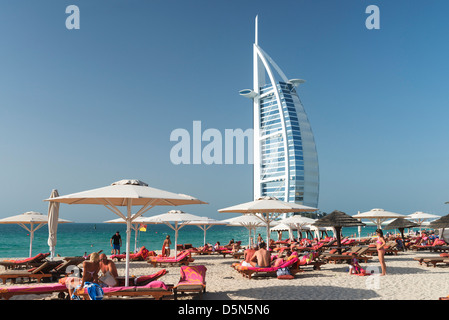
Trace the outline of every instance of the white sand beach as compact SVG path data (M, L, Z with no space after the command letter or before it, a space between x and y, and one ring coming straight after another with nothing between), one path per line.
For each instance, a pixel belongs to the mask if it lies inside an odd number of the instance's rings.
M225 258L221 255L191 255L195 260L192 265L205 265L207 269L206 277L207 285L207 291L203 296L203 300L436 300L440 297L449 295L449 266L443 264L436 267L421 265L412 258L419 256L437 256L438 253L422 251L408 251L386 256L387 272L386 276L373 275L369 276L348 275L348 264L329 264L322 265L321 270L314 270L310 267L306 267L291 280L281 280L274 277L254 277L250 279L245 278L229 265L238 261L229 256ZM130 262L130 274L138 276L155 273L160 267L155 268L146 262ZM169 272L159 279L167 284L175 284L179 281L180 273L180 266L164 268ZM12 297L11 300L46 300L57 299L57 293L49 295L25 295ZM375 268L379 267L378 259L375 255L370 262L361 266ZM120 275L124 275L125 267L125 261L116 262ZM191 295L180 299L192 299ZM11 286L9 283L0 287Z

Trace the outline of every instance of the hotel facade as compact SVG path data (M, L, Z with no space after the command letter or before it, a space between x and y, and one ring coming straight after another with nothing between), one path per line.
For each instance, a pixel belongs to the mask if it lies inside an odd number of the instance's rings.
M318 208L319 188L319 170L317 153L314 138L308 118L298 95L297 87L306 81L299 79L288 79L276 63L258 44L258 18L256 17L255 43L253 45L253 89L244 89L239 92L242 96L252 99L253 103L254 129L254 178L253 185L254 199L264 196L272 196L281 200Z

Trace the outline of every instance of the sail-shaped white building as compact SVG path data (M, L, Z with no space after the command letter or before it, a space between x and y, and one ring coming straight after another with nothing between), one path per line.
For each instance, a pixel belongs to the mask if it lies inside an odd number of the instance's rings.
M299 79L288 79L276 63L271 58L258 44L258 17L256 17L255 40L253 47L253 58L254 68L253 89L244 89L238 93L253 100L254 132L254 199L263 196L272 196L284 201L292 202L318 208L319 188L319 173L317 153L314 138L309 121L297 92L297 87L306 81Z

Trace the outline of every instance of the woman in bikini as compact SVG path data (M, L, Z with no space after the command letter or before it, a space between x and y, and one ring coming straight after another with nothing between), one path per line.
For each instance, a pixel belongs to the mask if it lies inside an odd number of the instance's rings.
M171 242L169 234L168 236L167 234L166 238L163 243L162 250L162 256L170 257L170 248Z
M384 258L385 254L385 250L384 245L385 247L386 242L383 236L383 232L381 229L377 229L376 232L376 233L378 237L376 242L376 246L377 248L379 261L381 265L382 272L381 274L382 276L386 275L386 266Z
M95 252L94 252L90 255L90 259L88 260L83 261L83 274L81 280L80 288L83 288L86 282L90 282L98 284L99 283L98 274L100 270L100 260L99 253ZM74 290L72 289L77 289L70 286L68 286L68 290L70 298L72 299L72 294Z

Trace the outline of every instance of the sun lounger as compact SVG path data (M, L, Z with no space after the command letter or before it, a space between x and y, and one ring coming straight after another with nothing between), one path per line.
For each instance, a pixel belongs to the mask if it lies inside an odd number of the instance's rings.
M302 246L292 246L291 249L297 252L315 251L322 251L326 248L324 248L324 243L319 243L315 245L310 247Z
M23 278L36 279L38 283L44 278L50 278L54 276L50 273L54 268L62 263L62 261L47 261L38 267L27 270L10 270L0 273L0 279L2 279L4 285L6 282L9 278L14 284L16 278Z
M33 285L26 286L28 285L12 286L4 287L0 288L0 298L7 300L14 296L19 295L38 294L52 294L55 292L68 292L68 288L64 284L54 283L49 284Z
M312 266L314 270L321 270L321 265L323 265L327 263L325 260L321 259L320 254L319 252L312 252L312 253L304 255L299 260L297 266L299 270L301 266L302 267L307 266Z
M431 244L425 245L415 245L411 246L411 249L414 250L418 251L421 250L428 250L432 251L435 247L445 246L447 245L445 241L437 238Z
M9 259L0 261L0 265L2 265L7 269L12 269L27 268L41 265L41 264L46 261L43 260L51 254L49 253L40 253L36 255L36 256L24 259Z
M434 265L432 266L436 267L436 265L441 263L448 264L449 264L449 258L444 253L443 256L430 256L432 257L426 256L421 256L413 258L414 260L419 262L420 265L425 264L427 266Z
M185 250L180 253L176 258L174 257L162 257L158 256L154 257L149 257L148 261L147 262L155 267L158 265L160 266L167 265L189 265L189 263L194 261L194 259L192 258L189 250Z
M177 300L178 294L192 293L197 293L199 298L202 299L202 294L206 292L206 274L207 268L203 265L198 265L196 266L182 266L180 271L181 275L180 279L177 285L173 287L174 299Z
M355 248L358 250L356 250L347 252L342 254L325 254L321 255L321 258L329 262L333 262L335 263L343 261L348 261L352 259L352 255L355 254L357 259L366 263L372 258L371 256L367 256L366 253L370 248L366 246L362 247Z
M140 298L148 297L150 296L157 300L162 300L163 297L173 295L172 286L166 285L161 281L153 281L144 286L132 286L108 287L102 288L103 292L103 297L111 297L115 296L119 297L126 296ZM84 300L89 300L89 296L87 288L84 288L76 290L75 295L78 296Z
M138 252L134 254L131 254L129 255L130 261L143 261L148 259L148 257L153 256L155 256L155 252L154 251L150 251L143 246L142 246ZM114 255L110 256L110 259L113 260L121 261L121 259L126 259L126 254L117 254L119 255Z
M76 267L80 264L86 260L82 257L72 257L74 258L67 259L63 262L50 271L50 272L53 276L57 278L57 277L69 275L73 271L74 267Z
M300 260L296 257L294 257L276 267L273 266L261 268L255 267L250 267L238 265L235 266L235 269L245 277L249 279L251 279L253 274L255 274L276 275L276 273L279 269L284 268L289 268L292 275L293 275L300 271L296 263Z

